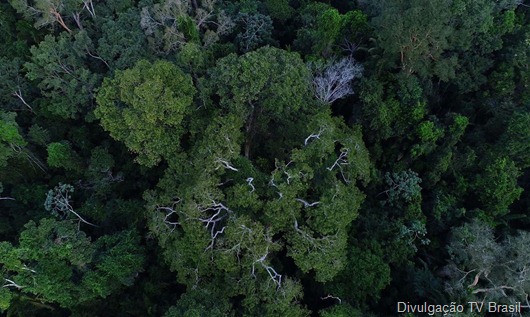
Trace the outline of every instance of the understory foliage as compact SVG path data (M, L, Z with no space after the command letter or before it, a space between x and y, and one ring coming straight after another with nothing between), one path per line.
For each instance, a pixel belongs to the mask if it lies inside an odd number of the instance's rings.
M139 1L9 0L0 4L0 302L0 314L8 316L396 316L396 302L440 304L494 301L502 305L520 302L530 310L529 252L530 198L530 3L525 0L394 0L321 2L309 0L153 0Z

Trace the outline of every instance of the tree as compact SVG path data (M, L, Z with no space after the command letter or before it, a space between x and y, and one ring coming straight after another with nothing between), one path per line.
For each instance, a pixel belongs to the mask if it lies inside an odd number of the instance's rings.
M65 169L73 172L77 171L81 168L81 164L79 156L72 150L70 144L65 142L64 143L58 142L50 143L47 147L48 155L47 162L50 167L59 168L65 168Z
M509 211L509 207L513 202L519 198L523 190L517 184L517 179L520 175L520 171L512 160L504 157L500 157L483 165L484 172L478 175L473 185L472 185L485 212L485 216L490 219L507 214Z
M119 14L116 19L109 19L101 26L102 34L98 41L97 51L102 59L106 61L112 69L124 69L132 67L141 59L149 58L145 48L148 43L145 35L138 26L140 23L140 15L138 11L130 8L129 10Z
M22 69L23 61L17 57L12 59L8 58L0 57L0 73L2 77L0 83L0 101L2 102L4 109L10 109L17 110L22 108L34 112L33 107L28 103L30 102L27 97L32 88L22 74Z
M400 205L403 201L410 202L417 199L420 195L421 188L418 184L422 181L414 171L409 170L396 173L385 173L385 181L389 188L382 193L386 194L388 198L388 202L392 205Z
M53 189L48 191L45 203L44 204L45 209L53 215L61 219L68 219L72 213L78 220L78 228L82 222L91 226L97 226L85 220L80 214L76 212L71 204L71 195L74 191L74 187L68 184L60 184Z
M325 104L331 104L335 101L343 98L349 95L353 94L352 79L361 78L363 67L357 63L355 61L352 57L342 58L339 62L330 63L323 69L314 76L313 83L316 97Z
M58 221L51 219L43 219L37 224L32 221L26 224L21 234L18 247L6 242L0 242L0 273L3 279L3 290L9 290L9 295L4 291L1 295L4 310L9 307L9 299L19 298L31 301L58 304L62 307L73 307L79 304L108 296L112 291L131 284L138 272L142 270L143 262L142 250L138 246L138 236L133 232L122 232L112 236L105 236L92 243L85 233L78 230L71 221Z
M22 154L23 148L27 143L23 137L20 133L18 124L15 120L17 114L13 112L0 112L0 167L5 168L8 164L8 160Z
M92 0L82 0L82 1L66 0L10 0L11 5L21 14L23 14L25 18L35 20L34 28L40 28L48 26L52 26L56 23L62 28L69 33L72 33L72 29L67 24L65 20L73 16L74 21L77 21L78 27L82 29L79 16L82 10L86 9L91 15L95 15Z
M283 22L291 18L295 10L290 5L288 0L266 0L265 3L268 13L271 18L276 19Z
M446 269L450 275L450 280L446 287L447 291L456 298L460 297L466 300L491 301L508 304L520 301L524 307L530 306L527 299L530 293L530 280L525 273L530 259L528 250L530 235L525 231L520 231L516 234L506 236L502 241L498 241L493 232L493 228L489 227L485 224L478 221L475 221L454 229L448 249L451 256L451 261Z
M343 305L362 303L369 299L375 299L379 297L381 292L390 282L390 268L383 256L383 251L375 241L371 241L365 249L354 245L348 247L348 263L342 271L329 283L324 288L326 292L339 299L339 303L336 307Z
M143 7L141 13L141 25L153 50L158 54L168 54L175 51L186 43L191 42L202 44L206 47L218 41L220 37L228 33L233 28L234 23L216 4L216 0L210 1L200 1L166 0L148 7Z
M530 166L530 145L530 133L528 133L528 129L530 126L530 114L525 112L520 112L514 114L509 120L506 132L501 137L497 145L502 149L502 153L509 155L512 160L517 163L518 167L522 169L526 168Z
M386 61L392 65L397 58L400 68L406 73L416 73L422 78L430 78L436 76L446 82L456 77L459 86L466 84L475 88L484 81L480 73L491 66L483 56L486 52L491 52L500 48L500 44L502 32L494 32L506 28L497 28L494 16L500 11L513 8L517 1L509 1L496 3L488 1L464 1L456 3L445 0L430 1L427 5L421 1L380 1L375 4L380 14L372 20L378 39L378 45L387 55Z
M270 47L265 47L241 56L230 55L218 61L216 68L212 70L210 77L210 83L215 94L219 96L221 107L245 119L244 127L246 138L244 149L244 156L250 158L255 145L255 140L265 136L273 123L277 129L293 129L292 126L287 128L287 123L297 122L296 117L308 113L315 112L316 108L309 107L301 108L312 103L307 99L310 94L310 88L309 84L310 76L309 71L297 54ZM280 135L266 136L279 146L277 142Z
M313 2L303 7L300 11L300 22L302 26L297 32L297 37L294 43L297 48L303 52L312 56L329 58L337 49L342 47L351 54L355 49L355 43L357 40L357 33L366 27L367 20L367 16L359 11L350 11L345 14L341 14L338 10L325 3Z
M447 0L436 0L426 4L420 1L403 1L379 2L381 13L373 21L377 29L378 43L385 52L392 54L399 54L400 67L407 73L419 73L421 77L432 73L433 62L442 61L455 64L455 60L447 59L441 59L443 50L448 48L448 38L451 34L452 30L449 23L451 16L447 8L451 6ZM444 69L447 74L452 72Z
M93 90L99 81L99 76L88 70L84 63L87 48L86 37L83 37L83 33L78 33L74 36L62 33L57 37L48 34L38 45L31 48L32 59L24 65L27 71L27 77L31 80L37 81L37 85L45 98L41 99L41 105L39 109L46 113L64 118L75 118L82 114L86 114L92 108L91 103L93 99Z
M271 33L273 28L272 21L270 17L259 13L255 14L239 13L237 20L242 30L236 37L236 41L239 45L241 51L246 52L253 50L267 42L270 41Z
M189 115L193 112L192 105L195 90L190 76L184 73L172 63L165 61L157 61L152 64L142 59L131 69L116 72L114 78L106 78L97 96L98 107L95 111L96 117L101 120L101 124L105 130L109 131L113 138L124 142L134 153L138 154L137 161L145 166L153 166L157 164L163 159L167 160L179 153L180 139L186 131L186 127L189 121Z

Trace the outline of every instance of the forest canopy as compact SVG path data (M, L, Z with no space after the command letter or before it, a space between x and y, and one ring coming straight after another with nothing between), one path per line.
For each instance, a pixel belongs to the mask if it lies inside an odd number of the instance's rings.
M423 316L397 313L397 303L445 305L450 303L467 305L461 316L486 316L468 309L468 302L494 302L500 306L522 302L522 317L530 313L530 121L530 1L526 0L377 0L373 1L255 0L10 0L0 3L0 271L0 316L301 316Z

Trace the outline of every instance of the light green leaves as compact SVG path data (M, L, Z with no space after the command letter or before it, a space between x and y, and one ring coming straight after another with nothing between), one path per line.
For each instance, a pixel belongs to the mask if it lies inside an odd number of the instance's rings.
M158 61L152 64L146 61L139 61L134 68L123 71L117 71L114 78L105 80L97 96L98 107L95 112L105 130L109 131L112 137L125 143L130 150L138 154L138 162L147 166L153 166L157 164L163 159L168 159L180 151L180 139L186 130L187 117L192 111L191 107L195 90L190 76L185 74L174 65L166 61Z

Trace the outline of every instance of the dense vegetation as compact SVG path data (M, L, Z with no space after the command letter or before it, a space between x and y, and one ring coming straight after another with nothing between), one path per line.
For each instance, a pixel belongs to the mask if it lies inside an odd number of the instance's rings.
M530 292L530 22L530 2L518 0L346 0L322 2L307 0L11 0L0 4L0 312L8 316L323 316L396 316L396 302L444 304L483 300L527 305ZM467 311L459 316L479 316Z

